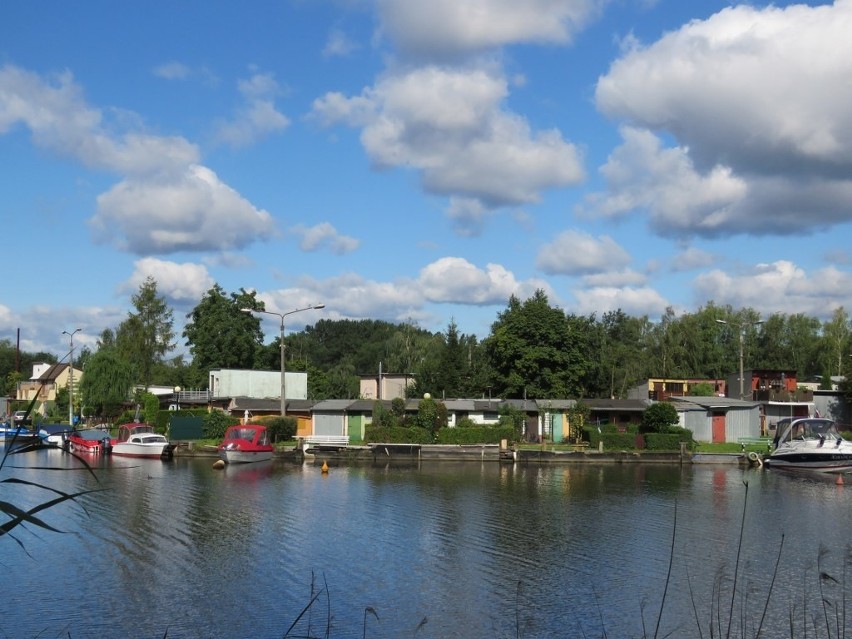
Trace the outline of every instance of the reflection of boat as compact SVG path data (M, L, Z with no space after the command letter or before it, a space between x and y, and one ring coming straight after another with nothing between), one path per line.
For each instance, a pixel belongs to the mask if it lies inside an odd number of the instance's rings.
M804 469L821 472L846 472L852 470L852 442L846 440L841 437L834 422L827 418L786 418L779 421L776 428L776 435L772 452L763 461L772 468Z
M258 481L270 476L272 474L275 462L273 459L263 461L254 463L228 464L224 471L224 476L229 480L241 482L253 482Z
M265 461L273 458L274 449L269 438L269 434L265 426L253 424L229 426L222 441L218 448L219 456L227 463L244 463Z
M154 458L171 459L176 445L169 442L166 437L161 434L155 433L153 427L144 423L133 422L120 425L118 433L118 437L112 441L112 455L142 458Z
M111 448L111 441L110 434L106 431L102 429L86 429L82 430L73 430L68 434L67 441L69 447L76 452L91 453L95 454L102 453L106 454L110 452Z

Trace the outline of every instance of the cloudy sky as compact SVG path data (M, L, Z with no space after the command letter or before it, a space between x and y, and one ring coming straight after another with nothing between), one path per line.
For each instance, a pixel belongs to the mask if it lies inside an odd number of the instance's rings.
M565 311L587 315L616 309L657 320L668 306L690 313L708 302L827 318L837 306L852 307L852 0L804 4L694 0L288 0L239 3L201 1L120 3L96 0L85 2L0 3L0 220L5 269L0 287L0 337L14 341L20 328L23 349L67 352L67 331L82 328L74 343L94 345L98 333L126 318L132 294L152 275L179 321L216 282L227 291L256 290L271 311L286 312L322 302L326 309L288 316L288 331L327 317L409 321L438 332L454 319L461 331L484 337L511 294L524 298L540 287ZM264 324L271 339L279 329L275 320Z

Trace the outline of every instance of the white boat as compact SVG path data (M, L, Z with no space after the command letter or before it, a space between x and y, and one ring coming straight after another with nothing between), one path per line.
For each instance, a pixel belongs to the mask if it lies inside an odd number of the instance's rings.
M117 438L112 441L112 455L141 458L154 458L171 459L176 444L170 443L164 435L156 433L151 425L135 422L120 425Z
M773 450L763 461L769 468L805 470L836 473L852 471L852 442L841 437L834 422L828 418L808 417L800 418L784 418L777 423Z
M220 458L229 464L259 462L271 460L274 454L274 448L270 441L268 432L265 426L252 424L230 426L226 431L222 442L218 448Z
M69 436L74 429L66 424L42 424L39 430L39 434L44 442L48 445L60 448L64 448Z

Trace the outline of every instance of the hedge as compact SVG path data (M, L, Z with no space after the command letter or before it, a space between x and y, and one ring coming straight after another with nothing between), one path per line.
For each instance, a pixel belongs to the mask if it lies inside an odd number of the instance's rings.
M503 438L510 442L514 440L515 432L513 427L509 426L507 427L476 427L454 428L443 428L438 431L437 436L437 443L442 444L453 444L457 445L472 444L499 444Z
M587 427L583 429L585 440L589 441L590 449L597 450L601 441L605 451L620 450L630 450L643 449L651 451L679 451L681 442L687 442L690 450L693 446L692 431L678 428L676 433L649 433L639 436L635 425L626 425L627 432L614 432L610 427L602 427L601 432L595 427Z
M693 446L692 431L685 429L680 429L680 432L672 433L646 433L644 436L646 450L653 451L676 451L680 449L681 442L687 442L687 448L691 450Z
M364 441L370 443L398 443L429 444L433 441L431 433L427 429L416 427L375 427L369 424L365 429L365 434Z

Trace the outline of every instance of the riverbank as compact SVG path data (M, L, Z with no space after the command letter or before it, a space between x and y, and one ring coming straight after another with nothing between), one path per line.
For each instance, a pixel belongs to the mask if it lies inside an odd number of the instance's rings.
M430 445L388 444L379 443L359 446L316 448L280 447L276 450L275 459L296 463L332 461L339 463L375 463L385 461L473 461L526 464L595 464L606 463L629 464L633 463L656 464L748 464L747 458L741 453L712 453L629 451L571 451L530 448L502 449L497 445ZM174 457L218 457L216 447L207 445L197 446L182 444L175 449Z

